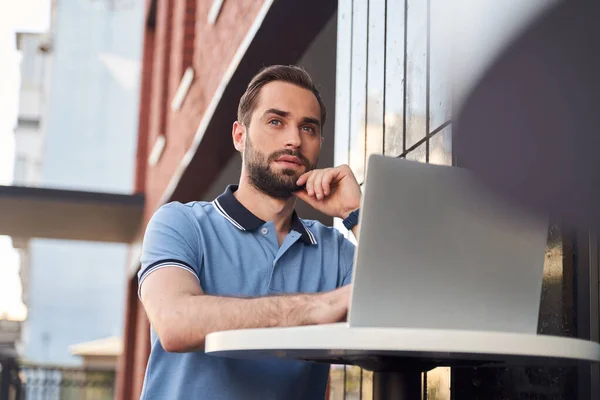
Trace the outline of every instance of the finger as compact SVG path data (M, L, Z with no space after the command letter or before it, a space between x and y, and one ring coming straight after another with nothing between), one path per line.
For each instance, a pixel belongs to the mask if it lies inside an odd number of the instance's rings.
M314 170L315 171L310 171L312 172L308 178L306 182L306 190L309 196L314 196L315 194L314 185L314 181L318 171Z
M328 196L331 192L331 184L335 177L337 176L334 170L333 170L326 172L323 177L321 185L323 190L324 196Z
M296 184L299 186L301 186L305 184L314 171L308 171L300 176L297 181Z
M324 175L324 171L321 171L314 175L316 175L313 181L313 190L315 191L315 195L318 200L321 200L324 196L323 188L322 183Z

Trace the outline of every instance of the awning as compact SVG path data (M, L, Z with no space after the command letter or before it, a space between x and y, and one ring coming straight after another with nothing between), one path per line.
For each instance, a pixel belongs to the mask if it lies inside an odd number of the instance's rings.
M120 356L123 351L123 340L119 337L114 336L77 344L68 347L72 355L83 356L93 356L116 357Z
M128 243L133 241L138 231L142 217L144 204L144 196L140 194L130 195L15 186L0 186L0 234L20 238L42 238L76 240Z

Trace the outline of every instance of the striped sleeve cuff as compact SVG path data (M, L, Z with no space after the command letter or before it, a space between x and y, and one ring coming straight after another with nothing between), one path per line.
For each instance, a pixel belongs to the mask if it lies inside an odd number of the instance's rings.
M141 289L143 281L153 272L162 268L170 267L174 267L183 269L193 274L196 279L200 282L199 278L195 270L188 264L182 261L173 259L168 259L156 262L150 265L140 274L138 282L138 297L141 301Z

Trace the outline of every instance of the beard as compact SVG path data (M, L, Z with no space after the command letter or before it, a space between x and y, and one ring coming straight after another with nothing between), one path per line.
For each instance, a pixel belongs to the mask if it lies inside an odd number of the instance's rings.
M316 164L313 164L298 151L287 149L280 150L270 154L268 157L253 147L247 135L246 137L244 160L244 168L246 169L249 179L251 185L261 192L273 198L280 199L287 199L291 197L293 193L303 188L296 184L299 177L303 174L315 168ZM297 157L305 168L304 172L287 168L275 172L271 167L271 163L275 160L284 155Z

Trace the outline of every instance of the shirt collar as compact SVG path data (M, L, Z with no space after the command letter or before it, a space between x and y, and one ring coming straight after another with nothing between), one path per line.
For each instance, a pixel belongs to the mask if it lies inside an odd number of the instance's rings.
M256 216L241 204L233 194L238 189L238 185L228 185L225 191L214 200L214 205L218 212L231 223L239 229L249 231L254 230L266 222ZM292 218L291 228L301 234L301 239L307 244L317 244L314 234L307 228L294 210Z

